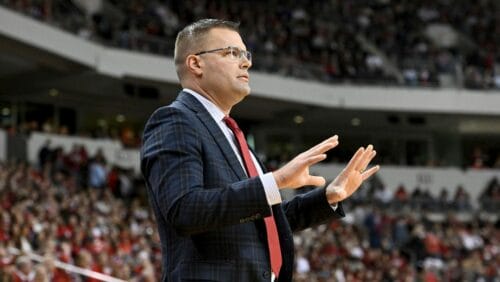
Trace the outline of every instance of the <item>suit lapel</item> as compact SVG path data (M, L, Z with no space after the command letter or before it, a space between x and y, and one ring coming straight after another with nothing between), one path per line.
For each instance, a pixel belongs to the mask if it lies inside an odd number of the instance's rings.
M248 178L229 143L224 134L214 120L210 114L198 100L190 94L185 92L181 92L177 99L179 101L189 108L195 112L200 120L204 125L215 140L216 143L219 147L227 161L230 167L237 176L241 179Z

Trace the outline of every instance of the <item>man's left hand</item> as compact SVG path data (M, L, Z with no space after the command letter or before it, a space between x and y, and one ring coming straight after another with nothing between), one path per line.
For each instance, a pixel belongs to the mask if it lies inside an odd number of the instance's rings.
M326 194L328 202L333 205L349 197L360 187L363 182L379 170L380 167L378 165L366 170L367 167L376 154L376 152L370 144L366 149L362 147L358 149L347 165L342 171L326 188Z

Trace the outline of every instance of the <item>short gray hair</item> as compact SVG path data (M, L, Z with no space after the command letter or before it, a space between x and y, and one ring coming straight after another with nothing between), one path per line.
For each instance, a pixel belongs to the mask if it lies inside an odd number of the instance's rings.
M239 23L231 21L218 19L201 19L187 26L178 33L176 39L174 53L174 60L176 67L177 72L179 76L179 67L184 64L186 57L194 52L195 52L195 48L199 46L203 42L206 35L211 29L218 28L223 28L233 30L239 33Z

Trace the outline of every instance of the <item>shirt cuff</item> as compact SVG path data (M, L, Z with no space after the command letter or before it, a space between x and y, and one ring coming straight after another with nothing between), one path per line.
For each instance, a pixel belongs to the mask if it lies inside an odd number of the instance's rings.
M259 176L261 181L263 185L266 196L267 201L270 206L281 203L282 201L280 193L272 172L270 172Z

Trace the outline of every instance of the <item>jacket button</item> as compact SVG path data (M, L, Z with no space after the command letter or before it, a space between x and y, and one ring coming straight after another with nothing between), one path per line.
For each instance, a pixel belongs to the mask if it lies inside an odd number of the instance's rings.
M270 272L268 271L264 271L262 275L265 279L270 279Z

